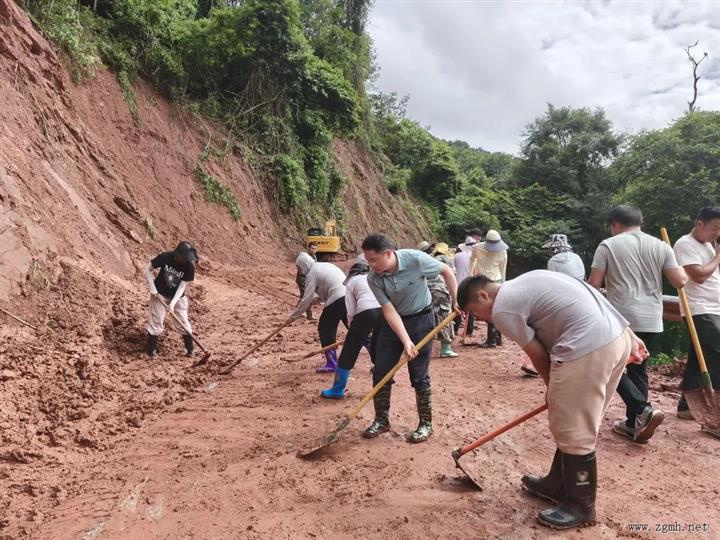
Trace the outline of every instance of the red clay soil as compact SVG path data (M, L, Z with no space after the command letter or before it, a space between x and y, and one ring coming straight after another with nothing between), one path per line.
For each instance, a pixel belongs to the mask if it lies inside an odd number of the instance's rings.
M518 487L522 472L544 472L554 452L543 415L462 459L482 475L483 491L474 490L455 467L449 451L542 402L542 383L519 376L520 352L510 343L498 351L463 348L460 359L433 361L435 436L426 444L411 446L403 438L417 423L413 396L404 370L393 390L392 431L371 442L358 437L373 415L370 406L344 431L340 441L315 461L300 461L294 454L323 434L370 388L369 359L363 353L352 376L349 399L338 402L318 398L333 376L313 373L321 358L289 363L318 344L314 325L303 320L286 329L225 378L217 374L218 367L237 358L287 317L297 298L292 260L302 236L297 224L278 210L270 183L256 176L236 148L223 159L198 160L205 147L223 148L223 130L176 108L142 83L135 88L139 121L133 118L112 75L104 71L76 87L56 53L13 1L0 0L0 305L35 327L31 329L0 313L0 538L260 538L331 537L550 538L554 535L534 524L534 515L546 505L523 494ZM711 530L691 537L720 538L717 441L700 432L694 423L669 418L649 445L637 446L610 433L610 420L622 416L616 399L600 436L599 526L562 535L577 538L655 535L630 532L628 524L708 524ZM201 255L197 281L188 289L195 334L212 353L210 366L192 368L175 333L160 339L161 357L150 361L143 353L148 288L140 269L157 253L184 238L194 241ZM412 245L428 232L411 202L391 197L368 157L356 143L336 141L335 157L350 181L343 194L347 214L345 238L348 250L369 230L388 230L402 245ZM208 203L193 171L199 162L234 191L243 215L234 222L225 208ZM669 412L677 396L677 377L656 375L652 399Z
M523 493L519 481L523 472L545 472L554 450L544 413L461 459L482 482L482 492L467 482L449 452L543 402L543 383L520 375L521 353L512 343L494 351L461 346L458 360L434 358L432 366L435 435L426 444L410 445L403 438L417 423L413 393L403 368L392 391L392 431L371 442L359 437L372 418L371 404L343 432L339 441L311 462L294 455L328 431L371 387L368 356L363 352L352 375L348 400L324 401L318 393L331 383L332 376L313 373L321 357L290 363L318 345L314 322L298 321L251 356L229 376L213 375L217 367L239 356L287 317L293 302L292 267L277 270L245 269L246 285L229 284L225 268L201 272L191 310L199 337L213 352L209 371L189 368L176 335L168 335L161 344L162 354L156 361L144 358L136 330L143 316L139 312L118 316L119 323L105 329L104 338L126 370L151 371L167 385L162 391L152 382L126 392L137 400L136 417L127 417L128 432L113 421L88 422L79 418L79 433L88 428L87 446L61 445L71 437L54 436L61 447L17 447L18 459L0 467L0 477L11 498L1 533L10 539L27 535L37 538L422 538L554 538L559 536L535 523L535 514L548 505ZM656 537L656 533L632 533L631 524L707 524L708 532L676 534L676 538L719 538L717 440L699 431L697 424L670 416L647 445L636 445L610 432L611 421L622 417L622 404L616 396L603 426L598 446L600 484L597 526L562 534L570 538ZM658 407L672 412L677 395L677 380L655 371L651 396ZM90 381L79 379L91 392L103 392L102 366L91 367ZM62 413L62 389L48 389L47 404ZM114 404L91 407L92 415L102 417ZM66 371L82 370L82 351ZM192 379L190 391L183 385L184 378Z

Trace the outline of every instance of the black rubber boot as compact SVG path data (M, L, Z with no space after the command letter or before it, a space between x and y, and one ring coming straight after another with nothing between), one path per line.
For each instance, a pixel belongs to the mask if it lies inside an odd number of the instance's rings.
M416 390L416 403L419 419L419 424L417 428L408 438L408 442L415 443L426 441L433 432L432 423L432 413L431 388L429 386L420 390Z
M546 476L542 477L534 475L524 475L521 480L523 486L529 493L551 501L557 504L561 503L565 498L565 491L562 474L562 461L560 449L556 449L555 455L550 470Z
M487 348L493 348L497 347L497 339L498 333L492 323L488 322L487 333L486 341L479 346Z
M183 337L183 341L186 349L186 357L193 357L193 345L194 345L193 341L192 336L188 334L185 334L181 337Z
M390 429L389 416L391 389L391 383L388 383L380 389L373 399L375 412L375 418L372 424L363 432L362 436L369 439L374 438L386 432Z
M566 529L594 525L596 518L595 505L597 485L597 468L595 451L587 455L581 456L561 453L562 461L562 472L566 495L565 500L555 507L538 513L538 521L543 525L556 529Z
M158 336L153 336L155 335L148 334L147 353L149 357L156 357L158 353L157 348Z

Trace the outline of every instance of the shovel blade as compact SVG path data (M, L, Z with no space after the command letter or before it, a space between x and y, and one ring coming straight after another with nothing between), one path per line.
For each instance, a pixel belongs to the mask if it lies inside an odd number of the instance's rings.
M460 469L464 473L466 477L475 487L481 491L484 490L480 482L480 475L475 473L467 464L460 461L462 456L458 448L451 453L455 462L456 467Z
M720 398L718 391L705 388L701 388L695 390L685 391L684 395L694 418L699 422L703 429L716 436L720 437Z
M297 453L297 456L305 459L314 457L322 450L337 442L340 432L348 426L350 422L350 418L346 416L337 424L335 429L324 436L314 445Z

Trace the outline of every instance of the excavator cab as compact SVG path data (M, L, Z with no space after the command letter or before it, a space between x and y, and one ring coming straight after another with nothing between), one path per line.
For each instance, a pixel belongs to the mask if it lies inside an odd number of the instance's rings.
M309 229L305 241L307 249L310 243L315 243L317 247L316 254L318 261L336 261L347 260L347 254L341 251L341 247L340 238L337 234L336 223L336 219L326 221L324 229L314 228Z

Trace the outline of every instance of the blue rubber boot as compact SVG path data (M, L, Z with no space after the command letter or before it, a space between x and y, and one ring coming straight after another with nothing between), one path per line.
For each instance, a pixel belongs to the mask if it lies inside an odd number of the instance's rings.
M321 397L331 399L343 399L345 396L346 387L351 370L347 370L339 367L336 367L334 382L332 387L321 391Z

